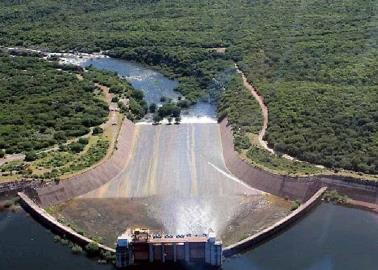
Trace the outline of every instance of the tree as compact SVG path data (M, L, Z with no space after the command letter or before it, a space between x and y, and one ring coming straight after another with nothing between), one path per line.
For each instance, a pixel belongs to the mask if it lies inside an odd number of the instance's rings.
M158 124L159 124L159 123L162 119L159 114L155 113L153 117L153 121L155 125Z
M82 144L83 145L87 145L89 141L88 138L79 138L78 143Z
M151 113L155 113L157 108L157 105L155 103L151 103L149 107L149 112Z
M103 129L101 127L97 126L93 128L93 135L102 134L103 133Z
M73 143L69 145L69 148L72 152L77 153L81 152L84 148L86 146L80 143Z
M85 249L89 257L90 256L94 256L98 255L99 251L99 247L97 243L93 242L90 242L90 243L86 245Z
M25 161L29 161L27 162L33 161L37 159L37 154L33 151L29 151L31 152L27 152L25 156Z

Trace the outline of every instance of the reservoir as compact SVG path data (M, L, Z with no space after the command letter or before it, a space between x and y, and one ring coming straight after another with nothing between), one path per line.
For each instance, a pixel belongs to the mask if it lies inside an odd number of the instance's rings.
M222 270L273 270L277 269L284 270L353 270L357 269L374 270L378 264L378 216L365 211L325 203L320 205L307 216L286 231L269 241L252 250L226 260L223 265ZM23 269L36 270L43 269L48 270L102 270L115 269L109 265L100 265L84 256L73 255L69 248L54 242L52 233L36 222L22 210L14 212L0 212L0 219L0 269L25 270Z

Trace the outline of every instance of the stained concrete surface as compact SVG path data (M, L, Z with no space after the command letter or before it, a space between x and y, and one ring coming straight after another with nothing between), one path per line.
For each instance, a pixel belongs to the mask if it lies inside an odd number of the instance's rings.
M132 156L123 172L104 185L67 203L62 206L61 215L85 230L101 236L112 242L119 233L130 227L145 227L173 234L184 233L200 233L207 232L210 227L226 241L231 243L249 235L281 218L287 214L288 205L286 201L271 197L264 193L247 185L232 175L224 165L222 146L219 125L215 124L190 124L154 126L150 125L137 125L135 133L136 141L134 148L130 152Z

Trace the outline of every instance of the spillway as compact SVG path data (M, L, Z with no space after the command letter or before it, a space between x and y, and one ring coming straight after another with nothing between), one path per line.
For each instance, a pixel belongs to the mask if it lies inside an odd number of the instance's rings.
M105 235L110 232L103 228L109 224L121 231L127 228L139 226L163 231L175 234L186 233L204 233L210 228L225 239L239 240L242 235L246 236L255 230L287 214L287 205L276 198L272 200L268 195L247 185L232 175L225 166L222 148L219 125L215 123L203 124L161 125L157 126L140 124L135 127L134 140L130 155L125 157L125 168L115 177L104 185L65 204L63 212L65 216L81 227L97 232L102 231L101 235ZM114 231L114 237L118 234Z

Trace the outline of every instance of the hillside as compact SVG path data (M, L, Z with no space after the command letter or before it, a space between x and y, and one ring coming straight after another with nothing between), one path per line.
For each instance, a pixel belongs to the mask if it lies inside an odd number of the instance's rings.
M232 61L236 61L242 70L265 98L269 111L269 124L266 138L271 146L276 150L316 164L374 174L378 174L378 47L378 23L377 2L372 0L345 1L311 0L233 1L226 0L214 1L83 1L79 2L43 0L22 2L4 1L0 14L0 45L48 48L52 50L70 50L89 51L108 50L110 55L142 62L156 67L180 81L179 91L194 102L214 88L213 77L222 77L225 70L233 66ZM252 117L243 121L243 126L250 126L249 130L254 131L259 121ZM225 55L215 52L212 48L227 47ZM240 108L242 115L245 108Z

